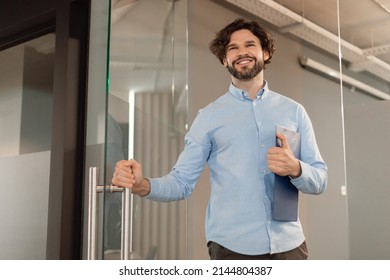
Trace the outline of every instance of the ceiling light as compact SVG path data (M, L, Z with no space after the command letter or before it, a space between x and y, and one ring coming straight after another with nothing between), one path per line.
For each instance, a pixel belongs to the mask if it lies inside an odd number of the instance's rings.
M380 99L385 100L390 100L390 96L389 94L379 90L360 81L344 74L342 74L342 82L350 85L372 95ZM301 65L305 68L309 68L319 72L334 79L335 78L339 80L341 76L340 72L336 71L332 68L318 62L312 59L305 57L301 57L299 60Z

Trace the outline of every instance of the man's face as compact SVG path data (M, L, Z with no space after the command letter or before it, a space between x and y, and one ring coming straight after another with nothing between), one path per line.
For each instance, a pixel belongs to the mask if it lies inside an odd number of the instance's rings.
M267 52L263 52L259 39L250 31L246 29L242 29L232 33L230 41L226 49L226 55L224 61L223 60L225 66L233 77L240 80L250 80L257 76L264 68L264 59L268 59L269 56Z

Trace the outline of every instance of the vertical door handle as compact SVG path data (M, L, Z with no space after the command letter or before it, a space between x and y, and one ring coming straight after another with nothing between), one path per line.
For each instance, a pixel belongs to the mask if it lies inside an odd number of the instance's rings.
M133 235L132 237L133 229L133 195L130 189L118 187L113 185L107 186L98 185L98 177L99 167L89 167L89 183L88 228L88 260L93 260L97 259L97 230L98 232L97 223L97 194L104 191L117 192L122 192L122 217L121 240L121 260L128 260L132 251Z
M89 189L88 212L88 260L95 260L97 256L97 220L96 222L97 214L96 215L97 207L97 191L98 171L98 167L89 167Z
M132 237L133 229L133 195L130 189L126 188L122 194L122 231L121 254L121 260L128 260L132 251L132 243L133 235Z

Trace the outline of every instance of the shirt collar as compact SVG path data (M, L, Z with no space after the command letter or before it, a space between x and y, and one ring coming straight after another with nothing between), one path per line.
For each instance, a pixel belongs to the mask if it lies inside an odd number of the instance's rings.
M239 99L242 101L246 100L250 100L248 92L238 88L231 83L229 87L229 91L234 97ZM267 94L268 90L268 85L267 81L264 80L264 85L259 91L257 94L257 98L255 99L261 99Z

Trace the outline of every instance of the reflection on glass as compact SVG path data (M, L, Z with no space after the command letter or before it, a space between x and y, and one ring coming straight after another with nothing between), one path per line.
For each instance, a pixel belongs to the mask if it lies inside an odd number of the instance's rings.
M187 15L186 1L166 1L140 0L131 2L112 1L111 6L110 56L109 65L110 88L108 94L108 113L106 167L106 177L109 184L115 163L121 159L134 158L143 163L144 177L157 177L168 173L175 162L182 148L187 116ZM131 219L132 228L131 259L186 259L186 202L158 203L134 196L132 200L133 215ZM105 193L105 215L104 238L105 258L116 259L120 257L121 241L121 194Z
M55 39L54 34L49 34L0 52L0 115L0 189L2 194L0 198L0 204L2 208L0 212L0 220L2 224L0 232L0 259L46 259L46 251L47 219L50 165L51 137L54 51Z

